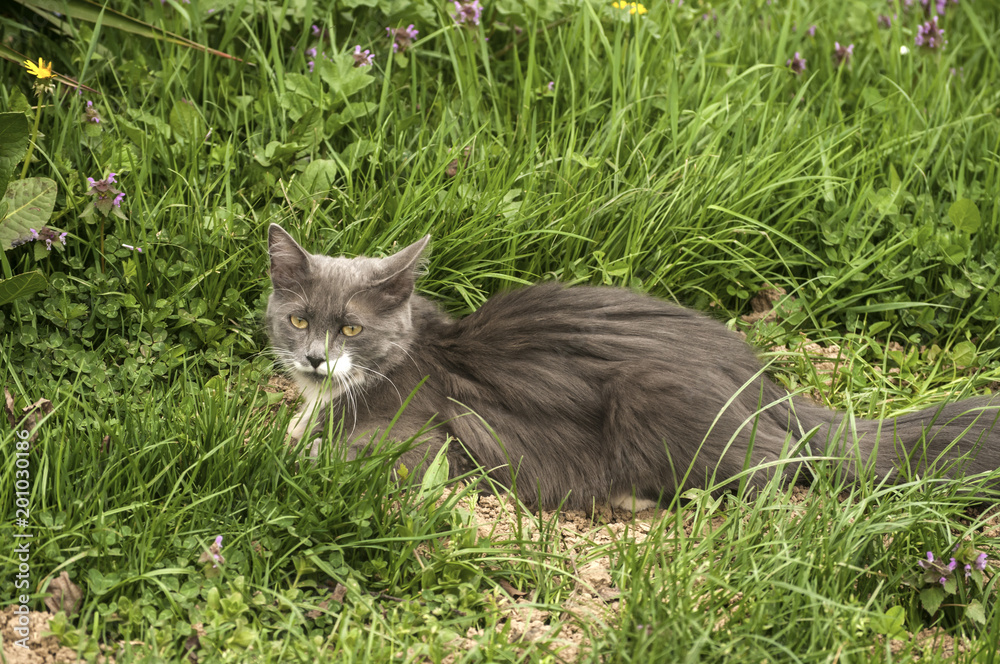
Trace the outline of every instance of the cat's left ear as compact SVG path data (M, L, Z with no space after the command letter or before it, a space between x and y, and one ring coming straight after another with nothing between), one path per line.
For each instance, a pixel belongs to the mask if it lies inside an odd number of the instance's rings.
M381 260L379 268L385 277L378 283L378 290L390 303L395 305L402 304L413 292L421 256L430 241L431 235L427 235L391 256Z
M272 283L276 289L292 288L296 286L300 287L309 270L309 255L286 231L276 224L270 224L268 238Z

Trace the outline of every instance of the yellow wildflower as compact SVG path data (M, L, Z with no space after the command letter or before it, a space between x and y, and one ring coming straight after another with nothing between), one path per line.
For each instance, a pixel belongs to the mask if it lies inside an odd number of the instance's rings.
M631 15L639 14L640 15L645 14L649 11L641 3L633 2L616 1L611 4L615 9L627 9Z
M42 58L39 58L37 64L29 60L25 60L23 64L27 69L29 73L37 78L42 80L54 77L55 75L52 70L52 63L50 62L46 64Z

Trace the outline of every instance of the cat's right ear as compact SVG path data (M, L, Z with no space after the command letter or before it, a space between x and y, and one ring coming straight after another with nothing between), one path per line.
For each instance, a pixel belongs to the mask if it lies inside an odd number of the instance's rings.
M309 255L286 231L276 224L272 223L269 228L268 238L270 261L270 271L272 283L275 289L292 288L296 286L300 287L309 270Z

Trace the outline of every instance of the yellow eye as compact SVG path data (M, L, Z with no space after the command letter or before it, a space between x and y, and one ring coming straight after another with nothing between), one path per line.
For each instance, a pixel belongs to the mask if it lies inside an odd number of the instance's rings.
M361 332L363 328L359 325L345 325L341 328L341 332L346 336L351 337L355 336Z
M308 320L292 315L290 315L289 319L293 326L299 329L304 329L308 327Z

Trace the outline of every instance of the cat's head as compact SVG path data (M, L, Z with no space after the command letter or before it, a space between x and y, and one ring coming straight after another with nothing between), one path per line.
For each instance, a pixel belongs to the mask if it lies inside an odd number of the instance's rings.
M411 305L419 259L430 238L426 236L387 258L358 257L354 258L332 257L307 253L280 225L272 224L269 229L270 272L273 289L268 301L266 323L271 342L280 362L300 384L319 384L329 380L355 386L387 371L405 358L412 336Z

